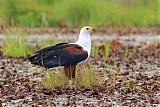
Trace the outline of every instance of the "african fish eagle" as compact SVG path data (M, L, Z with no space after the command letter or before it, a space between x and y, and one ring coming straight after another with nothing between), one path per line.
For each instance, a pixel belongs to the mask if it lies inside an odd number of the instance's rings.
M91 39L90 34L93 32L95 32L95 29L91 27L87 26L84 26L80 31L79 38L77 39L79 40L74 43L61 43L57 44L54 46L50 46L40 50L35 53L36 54L28 58L30 60L31 64L39 65L46 68L51 68L60 66L64 66L64 70L65 74L68 78L75 78L75 73L76 65L82 62L85 62L89 58L91 49Z

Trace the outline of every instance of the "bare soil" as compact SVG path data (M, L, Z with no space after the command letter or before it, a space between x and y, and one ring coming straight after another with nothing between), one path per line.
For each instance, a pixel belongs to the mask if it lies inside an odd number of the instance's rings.
M94 67L95 72L99 72L104 80L104 84L102 86L98 87L75 89L65 88L63 89L59 88L55 88L51 90L44 89L39 87L37 80L43 76L43 74L40 67L32 65L24 58L15 58L7 57L0 55L0 106L1 104L5 107L9 107L34 106L38 107L45 106L43 107L50 106L52 107L57 106L89 106L93 107L102 106L112 107L116 106L146 107L146 106L151 107L157 107L160 103L160 47L158 46L152 48L145 46L147 44L141 42L124 40L122 43L121 39L122 44L128 43L129 51L129 56L125 56L125 45L120 46L120 48L111 48L108 57L105 57L103 50L99 51L99 55L95 57L91 57L89 61ZM133 45L136 43L138 45ZM115 71L119 71L115 73Z

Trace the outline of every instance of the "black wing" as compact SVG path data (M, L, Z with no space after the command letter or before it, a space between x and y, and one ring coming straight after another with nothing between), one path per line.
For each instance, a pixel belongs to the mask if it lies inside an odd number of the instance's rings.
M35 53L41 53L52 50L61 46L64 45L69 44L67 43L60 43L58 44L54 45L56 46L49 46L38 51Z
M78 63L88 58L88 53L84 50L83 49L81 46L75 44L61 43L54 46L51 46L43 49L39 51L38 50L36 55L35 53L35 55L30 57L31 58L27 58L32 62L30 63L38 65L48 68L50 68L60 66L76 65Z

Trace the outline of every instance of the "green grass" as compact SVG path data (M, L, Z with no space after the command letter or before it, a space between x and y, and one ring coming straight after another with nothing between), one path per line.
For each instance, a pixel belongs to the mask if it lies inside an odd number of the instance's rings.
M105 42L105 56L108 57L109 53L109 43L108 42L109 41Z
M28 42L27 41L24 35L21 33L17 31L18 33L15 34L14 32L13 35L6 35L4 41L3 40L2 52L4 56L17 57L25 57L32 54L34 50L31 44Z
M89 88L97 86L101 86L103 82L102 78L99 73L95 72L93 68L90 63L90 65L88 67L84 66L84 65L77 69L76 78L71 80L72 82L72 86L75 86L71 88ZM38 82L40 82L40 86L43 88L49 89L58 88L65 88L69 86L70 85L69 80L64 74L63 70L62 69L58 71L55 71L58 73L54 73L54 71L48 70L45 71L45 74L41 81ZM76 83L76 84L73 83L77 82Z
M22 25L20 26L35 27L57 26L79 27L81 27L85 25L98 26L121 26L125 27L130 26L159 26L160 24L159 6L160 2L159 0L92 0L92 2L91 2L87 0L24 0L8 0L6 3L6 0L0 0L0 5L1 3L0 10L0 18L5 25L16 24Z
M25 38L21 37L15 37L14 39L10 37L5 37L4 42L2 49L2 52L4 56L19 57L25 57L32 54L33 53L33 49L32 45L26 42Z
M98 72L95 72L94 67L93 69L93 65L89 64L88 63L88 67L87 67L83 65L80 69L81 69L81 73L76 75L76 81L78 85L79 88L89 88L97 86L101 86L103 83L103 82L102 78Z
M65 88L65 87L68 83L69 79L68 81L67 76L66 78L63 72L64 71L60 71L59 73L54 73L54 72L50 70L46 70L45 72L45 76L40 82L40 86L44 88L49 89L58 88L56 87L61 88Z
M92 44L94 45L91 47L91 56L94 57L98 56L98 46L96 44Z
M125 48L125 56L128 57L129 57L129 50L127 45Z

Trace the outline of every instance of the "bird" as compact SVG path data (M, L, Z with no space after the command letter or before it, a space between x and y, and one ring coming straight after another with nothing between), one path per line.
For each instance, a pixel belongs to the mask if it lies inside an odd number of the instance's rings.
M41 66L47 68L51 68L55 67L64 66L64 72L65 74L69 79L74 78L75 78L76 70L76 66L79 64L83 63L87 61L90 55L91 49L91 33L95 32L96 30L96 29L89 26L84 26L80 31L79 36L77 41L73 43L59 43L53 46L49 46L45 48L41 49L38 51L32 56L31 56L28 58L31 63L32 64Z

